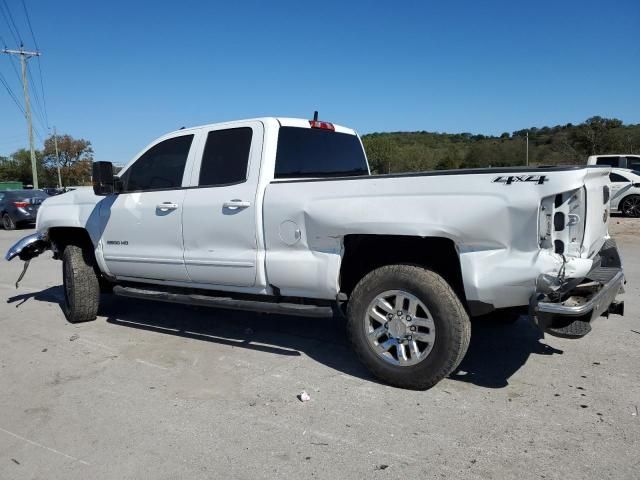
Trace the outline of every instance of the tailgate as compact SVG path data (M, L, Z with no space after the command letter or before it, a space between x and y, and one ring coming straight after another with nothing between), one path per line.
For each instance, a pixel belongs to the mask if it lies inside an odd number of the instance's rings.
M608 237L608 234L610 189L609 168L593 167L595 168L588 168L584 179L586 194L586 200L587 204L586 209L585 232L583 244L583 257L590 258L599 251Z

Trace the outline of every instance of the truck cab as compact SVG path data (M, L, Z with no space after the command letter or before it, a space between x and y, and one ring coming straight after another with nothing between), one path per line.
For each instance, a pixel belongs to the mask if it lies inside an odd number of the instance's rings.
M353 130L332 124L330 128L312 128L307 120L266 118L218 124L181 130L163 136L148 146L120 171L118 193L100 202L98 218L100 237L95 239L101 249L97 254L103 271L122 280L149 281L239 291L250 293L270 293L265 266L263 207L265 190L273 179L360 175L370 175L360 139ZM45 211L42 222L48 221Z
M603 155L593 155L588 157L587 164L590 165L600 165L609 166L613 168L620 168L640 171L640 155L628 154L607 154Z

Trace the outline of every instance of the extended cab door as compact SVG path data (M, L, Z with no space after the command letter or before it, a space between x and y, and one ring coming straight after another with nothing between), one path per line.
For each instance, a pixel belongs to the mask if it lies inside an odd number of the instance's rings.
M185 193L183 181L194 142L194 134L183 134L161 140L150 148L122 173L123 191L119 194L106 197L101 203L100 218L103 230L101 240L104 260L111 274L121 277L175 281L189 281L183 259L182 218Z
M186 191L183 216L184 258L189 277L193 282L213 285L251 287L256 283L257 261L257 225L260 215L256 203L259 172L262 149L264 128L261 122L254 121L202 130L202 152L197 155L192 176L191 187Z

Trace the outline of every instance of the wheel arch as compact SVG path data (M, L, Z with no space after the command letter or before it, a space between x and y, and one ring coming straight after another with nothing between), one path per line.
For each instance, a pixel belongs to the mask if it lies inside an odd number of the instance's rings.
M68 227L50 227L47 233L48 238L51 243L54 254L54 258L59 259L61 258L67 245L75 245L86 249L92 252L95 252L95 247L87 229L80 227Z
M382 235L354 234L344 236L344 251L340 269L340 291L349 295L358 283L365 275L379 267L394 264L411 264L430 269L441 275L449 284L465 305L466 301L460 260L457 247L453 239L442 237L423 237L404 235Z

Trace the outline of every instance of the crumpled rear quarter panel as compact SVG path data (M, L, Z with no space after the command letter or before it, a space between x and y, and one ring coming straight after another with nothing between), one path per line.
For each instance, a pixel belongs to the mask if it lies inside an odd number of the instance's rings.
M278 287L283 294L319 298L334 298L339 290L339 273L344 237L350 234L403 235L447 238L454 241L459 253L466 297L501 307L527 304L535 286L535 280L540 272L559 268L560 262L556 255L541 251L538 245L538 210L541 198L583 186L586 169L572 169L564 171L536 171L548 179L544 182L493 182L501 173L465 173L461 171L427 174L423 176L378 176L343 179L272 182L266 189L264 205L264 224L267 268L269 283ZM293 222L300 229L300 239L294 244L283 240L281 229L282 222Z

